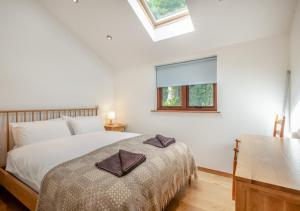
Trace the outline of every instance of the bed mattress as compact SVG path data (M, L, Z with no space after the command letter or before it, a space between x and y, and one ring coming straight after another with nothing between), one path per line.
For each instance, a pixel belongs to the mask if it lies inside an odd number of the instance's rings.
M30 187L37 192L39 192L42 180L49 170L60 164L84 155L102 147L112 144L121 140L139 136L139 134L133 133L125 133L118 132L104 131L102 132L90 133L86 134L76 135L70 137L54 139L28 145L11 150L8 154L7 161L6 170L11 173Z

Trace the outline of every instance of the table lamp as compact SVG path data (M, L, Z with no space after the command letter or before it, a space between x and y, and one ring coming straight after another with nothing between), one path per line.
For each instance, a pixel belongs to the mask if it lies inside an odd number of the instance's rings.
M107 113L107 119L109 120L109 124L112 124L113 123L113 119L114 121L116 117L116 113L113 111L111 111Z

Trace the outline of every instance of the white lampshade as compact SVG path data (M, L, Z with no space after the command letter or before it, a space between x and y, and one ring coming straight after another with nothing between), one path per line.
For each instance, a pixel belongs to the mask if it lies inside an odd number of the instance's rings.
M116 117L116 113L113 111L111 111L107 113L107 119L112 120L114 120Z

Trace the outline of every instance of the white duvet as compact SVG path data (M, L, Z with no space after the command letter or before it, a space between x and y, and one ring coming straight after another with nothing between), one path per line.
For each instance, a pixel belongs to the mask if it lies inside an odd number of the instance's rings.
M90 133L86 134L76 135L64 138L54 139L23 146L12 150L8 153L6 170L17 177L36 191L39 192L42 179L50 169L64 162L86 154L100 148L124 139L134 137L140 134L130 133L112 132L104 131L102 132Z

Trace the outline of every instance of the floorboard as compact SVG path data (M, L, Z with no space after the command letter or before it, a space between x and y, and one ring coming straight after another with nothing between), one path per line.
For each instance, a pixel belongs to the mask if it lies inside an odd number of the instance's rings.
M198 181L193 181L191 186L187 186L180 191L170 203L166 210L167 211L234 211L234 203L231 199L231 179L224 177L202 172L199 171L198 176ZM0 188L0 211L28 211L22 204L3 188Z

